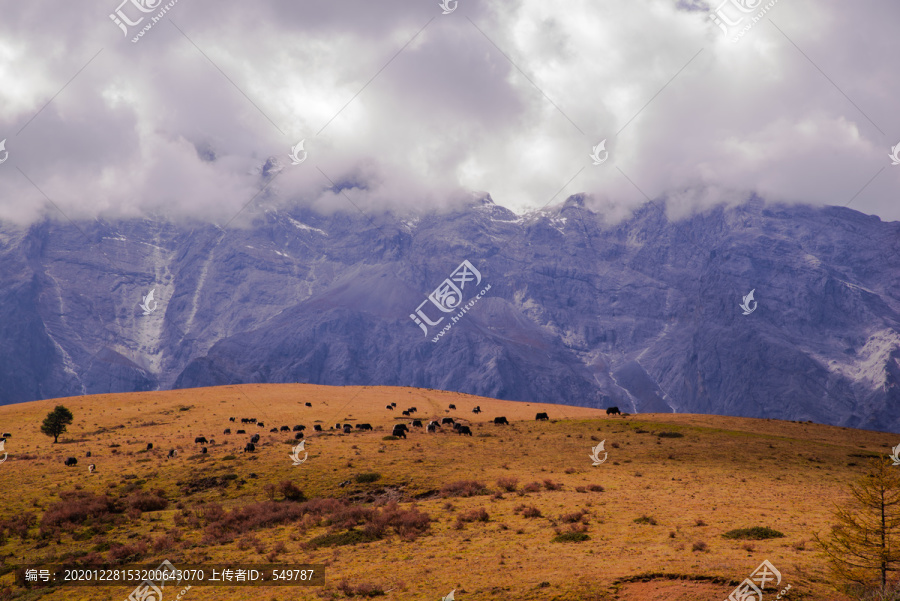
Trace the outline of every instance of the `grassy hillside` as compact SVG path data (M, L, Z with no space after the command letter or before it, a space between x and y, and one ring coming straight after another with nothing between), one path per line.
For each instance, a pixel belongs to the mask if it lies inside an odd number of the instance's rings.
M830 528L832 503L847 499L846 485L861 475L866 456L887 451L896 441L888 434L802 423L695 415L647 414L622 418L586 408L509 402L439 391L404 388L291 385L244 385L192 390L88 396L0 407L0 431L12 433L5 446L10 458L0 468L5 497L0 515L6 525L0 551L6 565L77 559L181 564L264 563L321 563L327 567L324 587L193 588L184 595L186 601L249 599L277 600L345 598L384 591L387 599L440 599L456 588L456 599L676 601L723 598L767 558L793 588L787 599L841 599L828 588L825 566L810 537ZM132 587L84 588L21 593L8 572L0 580L8 599L125 600ZM384 440L408 406L417 406L419 420L451 416L471 425L474 436L459 436L449 428L433 435L414 427L406 440ZM57 444L39 431L42 418L58 403L70 408L76 419ZM307 462L294 467L288 455L295 442L293 432L269 433L271 426L305 424ZM759 526L781 531L785 537L762 540L725 539L728 530ZM375 431L346 434L328 428L338 423L372 423ZM604 439L609 460L592 468L589 450ZM254 453L243 453L244 443L256 432L262 437ZM215 440L201 456L195 436ZM255 417L266 425L240 424L240 417ZM538 411L547 411L552 421L534 422ZM493 425L494 416L507 416L510 426ZM66 456L79 459L74 468L63 465ZM173 601L178 591L167 589L166 601ZM172 447L181 451L174 459L166 458Z

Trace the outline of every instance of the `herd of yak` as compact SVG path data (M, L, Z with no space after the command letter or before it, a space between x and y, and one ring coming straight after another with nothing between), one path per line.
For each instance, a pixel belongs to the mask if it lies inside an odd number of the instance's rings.
M450 426L460 435L472 436L472 432L469 426L457 422L451 417L444 417L440 421L432 420L425 426L420 419L411 419L411 427L425 427L429 433L436 433L444 426ZM329 427L330 430L339 430L346 434L351 433L355 428L361 431L374 430L370 423L361 423L353 425L337 423L334 427ZM305 425L296 425L292 428L285 425L280 427L274 427L268 430L272 433L285 432L295 432L294 440L304 440ZM393 426L391 437L406 439L406 435L410 430L406 424L397 424ZM260 434L254 434L246 444L243 452L254 452L260 439ZM259 428L265 427L264 423L259 421L255 418L241 418L241 424L254 424ZM208 440L203 436L199 436L194 439L194 444L215 444L215 440ZM622 414L618 407L611 407L606 409L607 415L617 415L628 416L629 414ZM497 425L509 425L507 418L502 416L494 418L493 423ZM402 411L403 416L410 417L418 411L415 406ZM538 422L549 420L548 414L544 412L538 412L535 418ZM77 464L77 458L70 457L65 460L65 466L73 466ZM175 458L178 453L177 449L172 449L167 454L167 458ZM396 402L385 406L387 410L395 410ZM200 451L202 455L208 453L208 448L204 445ZM323 431L322 426L317 424L313 426L315 431ZM481 413L480 405L471 410L476 414ZM235 434L246 434L245 429L237 429ZM226 428L223 434L228 435L232 434L231 428ZM450 404L447 412L457 409L454 404ZM153 443L147 443L147 450L153 450ZM92 474L96 465L90 464L89 470ZM229 422L236 422L236 417L230 417ZM305 406L312 407L311 403L306 401ZM90 458L91 454L89 450L86 455Z

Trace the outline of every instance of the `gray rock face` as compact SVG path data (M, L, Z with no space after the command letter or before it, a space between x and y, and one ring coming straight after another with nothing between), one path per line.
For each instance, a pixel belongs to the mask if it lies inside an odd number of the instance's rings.
M385 214L367 217L355 211L324 216L301 210L266 212L247 230L149 220L68 224L45 222L25 230L0 226L0 392L3 404L70 395L251 382L301 382L338 385L398 385L445 389L506 399L603 407L614 404L629 412L690 412L800 420L900 432L900 226L847 209L770 206L755 200L736 208L721 208L672 223L650 204L622 223L610 224L575 197L550 210L519 217L486 198L455 212L414 217ZM428 301L421 310L429 320L444 320L426 333L409 316L466 259L480 272L482 282L465 281L462 303L450 314ZM756 309L747 316L738 305L752 288ZM470 307L441 337L436 336L465 305ZM491 288L473 303L476 292Z

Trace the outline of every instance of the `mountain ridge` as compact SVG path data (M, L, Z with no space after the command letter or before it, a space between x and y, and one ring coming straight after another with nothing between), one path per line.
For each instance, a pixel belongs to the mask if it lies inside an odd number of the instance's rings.
M23 230L0 225L3 293L3 403L80 394L193 387L256 382L433 387L504 399L601 407L617 405L631 412L680 412L780 418L900 432L900 225L844 208L768 205L757 199L732 207L721 206L672 222L658 203L647 204L622 222L610 223L576 195L554 207L519 216L481 194L460 210L412 215L342 213L318 214L308 209L265 210L244 230L143 219L62 224L46 221ZM458 309L426 334L411 318L419 305L434 321L440 312L426 298L464 260L482 275L476 291L464 290L461 308L488 284L491 288L436 342L430 342ZM154 288L159 309L145 316L138 304ZM745 317L738 304L754 288L757 310Z

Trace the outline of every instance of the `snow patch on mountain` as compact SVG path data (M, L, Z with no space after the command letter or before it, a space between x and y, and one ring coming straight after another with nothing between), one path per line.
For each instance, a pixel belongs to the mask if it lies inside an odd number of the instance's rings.
M312 227L308 225L294 219L288 216L287 218L289 222L297 228L306 231L312 231L320 234L325 236L329 235L326 232L318 228Z
M872 389L882 388L887 382L888 373L886 369L891 353L900 346L900 333L890 329L886 329L875 332L867 339L865 345L856 352L856 360L842 360L820 356L815 357L830 371L855 381L868 383Z

